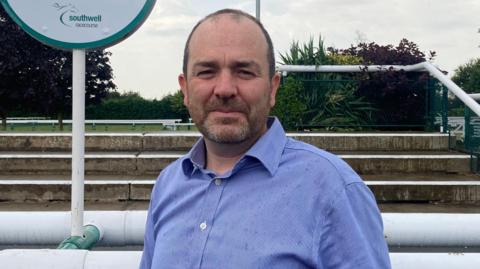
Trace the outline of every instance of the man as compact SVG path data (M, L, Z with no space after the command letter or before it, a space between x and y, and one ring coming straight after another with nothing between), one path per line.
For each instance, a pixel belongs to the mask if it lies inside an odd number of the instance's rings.
M194 146L188 154L174 162L161 172L153 190L146 226L145 242L141 268L249 268L390 268L387 248L383 235L382 222L373 196L357 174L339 158L312 146L286 137L283 128L277 119L267 117L274 104L280 77L275 71L272 42L262 25L251 16L240 11L226 9L209 15L194 27L186 43L183 71L178 80L185 98L184 102L203 137Z

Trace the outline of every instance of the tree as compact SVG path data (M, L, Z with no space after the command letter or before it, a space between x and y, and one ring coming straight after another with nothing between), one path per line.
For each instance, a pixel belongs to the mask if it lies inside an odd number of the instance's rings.
M35 79L31 73L36 69L30 64L34 54L39 51L41 46L38 42L33 43L31 38L14 23L7 15L3 7L0 4L0 42L2 45L0 52L0 116L2 123L2 129L6 130L6 119L8 112L21 106L24 102L29 79Z
M464 90L469 93L480 93L480 58L476 58L478 59L473 59L469 60L466 64L461 65L454 71L454 75L452 79L456 84Z
M188 111L186 107L183 102L184 98L184 96L181 90L177 90L174 94L170 94L166 96L161 100L167 102L168 102L168 106L173 116L172 118L179 118L186 122L187 122L190 116Z
M87 118L96 119L180 119L187 121L189 116L188 112L183 103L183 96L180 90L179 90L173 94L170 94L164 97L160 100L152 99L154 100L145 99L136 92L129 92L121 94L117 93L110 94L107 98L103 99L101 103L96 105L91 105L87 107L86 112Z
M72 101L72 55L70 51L63 51L52 49L46 47L41 58L49 60L48 64L43 66L40 72L40 76L44 78L41 82L33 84L38 86L27 92L29 98L35 101L33 109L42 111L48 115L57 115L59 122L60 129L63 130L63 120L65 116L70 114ZM86 52L86 70L85 87L86 93L85 97L86 105L97 104L108 95L106 94L116 88L112 80L113 78L113 71L109 63L109 56L112 54L103 50L95 50Z
M429 77L427 73L409 72L388 70L385 72L375 72L371 73L365 72L358 77L359 83L358 89L355 95L363 97L369 102L373 104L382 113L376 113L376 123L380 125L405 124L412 125L421 124L425 124L426 88L426 84ZM402 39L397 46L389 45L379 45L373 42L369 43L362 43L344 50L328 49L332 54L349 55L361 58L364 65L407 65L419 63L427 60L426 55L420 50L416 44L406 39ZM427 59L433 59L436 53L431 50Z
M63 117L70 112L72 91L71 86L72 62L71 52L51 48L35 40L17 26L6 13L3 7L0 7L0 42L2 42L2 49L0 53L0 114L4 128L6 128L6 119L8 112L19 106L32 111L38 111L50 115L57 115L62 129ZM86 104L97 103L109 92L116 88L112 81L113 75L109 60L110 53L100 50L87 52L86 69Z

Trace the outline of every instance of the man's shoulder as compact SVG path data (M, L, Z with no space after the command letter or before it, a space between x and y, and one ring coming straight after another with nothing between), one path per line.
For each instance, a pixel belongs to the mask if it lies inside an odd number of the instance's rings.
M332 208L346 192L351 191L358 195L368 193L368 188L358 174L343 160L339 156L318 148L312 145L289 137L284 149L281 161L277 175L284 178L296 186L295 190L305 199L311 199L321 216L328 214Z
M189 162L186 161L187 157L188 159L188 154L185 154L183 155L174 161L170 163L164 168L162 169L160 173L160 178L162 175L174 173L181 172L183 173L184 171L189 169Z
M362 182L362 180L354 170L339 156L310 144L289 137L285 146L284 157L285 161L292 161L301 163L310 170L314 170L319 175L328 175L330 179L336 178L335 182L341 185L346 185L357 182Z
M172 181L170 180L164 180L166 179L170 179L174 178L185 177L186 173L189 169L188 163L186 160L188 155L184 155L169 164L161 170L156 180L155 185L160 185L169 184L167 183Z
M156 178L154 186L152 192L152 196L156 196L161 191L169 190L170 189L174 189L179 182L186 178L186 174L184 168L187 162L185 163L186 155L184 155L174 161L161 170L157 178Z

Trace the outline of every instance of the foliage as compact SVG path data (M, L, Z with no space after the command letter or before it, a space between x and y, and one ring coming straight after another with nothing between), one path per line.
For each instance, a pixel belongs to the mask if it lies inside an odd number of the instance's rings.
M42 83L35 83L35 88L27 92L30 100L36 100L34 110L41 111L48 115L57 115L59 120L63 120L64 115L69 115L71 111L72 97L72 57L71 52L55 50L48 48L44 50L47 54L41 58L48 59L50 64L43 66L42 72L39 76L45 78ZM86 53L86 69L85 88L86 92L85 99L87 105L99 103L102 99L106 97L107 93L116 87L112 80L113 78L113 72L109 62L109 57L112 53L99 50L94 51L90 51Z
M399 125L406 124L410 125L425 124L427 119L426 114L427 101L426 87L429 76L425 73L420 73L386 70L384 72L368 73L299 73L287 74L291 77L301 82L302 89L296 91L297 99L305 104L305 110L297 120L298 124L315 125L350 125L354 126L375 124L380 125ZM402 38L398 45L379 45L375 43L362 43L343 50L332 48L325 49L321 36L316 46L312 38L303 45L296 41L292 42L290 49L287 53L280 55L280 64L299 65L402 65L416 64L435 57L435 52L431 51L427 57L414 43ZM282 111L282 107L276 111Z
M302 101L304 88L302 83L292 77L287 77L284 82L278 90L276 98L276 104L271 113L279 118L282 124L285 129L291 130L296 128L297 124L302 124L302 118L307 109L304 99Z
M21 107L20 103L24 103L27 86L25 83L30 76L32 69L29 63L34 54L41 48L38 42L32 46L27 45L31 38L24 32L20 30L18 26L10 20L2 6L0 6L0 42L2 45L0 52L0 116L2 119L2 129L6 129L6 118L9 111L16 108Z
M380 125L389 124L424 124L425 120L426 92L425 88L429 76L425 73L418 73L387 70L384 72L375 72L371 73L365 72L358 77L359 83L358 89L355 95L364 97L366 101L371 103L382 113L375 113L375 122ZM328 49L333 54L347 55L362 58L362 64L369 65L373 64L382 65L405 65L414 64L425 61L427 58L425 54L421 52L416 44L403 38L397 46L389 45L382 46L375 43L361 43L348 49L342 50ZM428 59L433 59L436 53L432 51L429 54Z
M426 56L418 47L415 43L403 38L397 46L390 45L379 45L374 42L368 43L360 43L357 45L344 50L337 50L333 48L329 48L329 52L359 57L363 60L361 64L367 65L371 64L384 65L404 65L415 64L426 60ZM428 60L432 60L436 54L434 51L429 51Z
M188 111L183 102L184 98L184 96L181 90L177 90L174 94L170 94L166 96L161 101L165 101L173 116L173 118L179 118L186 122L188 121L190 117Z
M476 59L472 59L467 63L460 66L456 69L454 75L452 79L456 84L464 90L469 93L480 93L480 58Z
M362 58L358 56L351 55L345 54L340 54L332 53L327 56L331 59L332 64L337 65L360 65L362 62Z
M363 97L356 97L355 92L356 88L349 85L342 85L338 88L332 88L327 91L320 102L321 108L317 114L312 118L311 123L313 125L328 126L345 128L346 127L355 127L362 130L362 126L368 125L372 123L373 115L376 109L372 107L370 103L365 101Z
M298 41L293 41L288 52L284 54L280 54L280 64L299 65L322 65L331 64L331 60L327 57L327 53L325 49L323 40L321 36L318 38L318 42L317 46L314 46L314 39L310 37L309 41L301 45L300 45Z
M69 113L71 109L71 100L72 92L71 87L72 65L71 52L54 49L40 43L29 36L14 23L7 15L2 6L0 12L0 39L2 46L0 53L0 116L6 118L7 113L18 107L35 112L41 112L48 115L58 115L59 119L63 119L63 115ZM112 82L113 76L109 61L110 53L102 50L88 52L86 62L86 103L97 103L116 87Z
M352 78L352 74L312 73L293 73L288 75L286 82L279 90L276 107L273 112L280 118L287 129L291 129L297 125L348 125L357 126L361 124L370 124L372 119L372 112L375 111L371 104L354 94L357 84ZM292 42L290 49L287 53L280 55L281 64L298 65L354 64L359 64L362 59L357 56L330 53L325 49L323 41L320 36L316 47L312 38L307 43L300 45L297 41Z
M167 119L177 119L188 120L188 113L186 109L183 105L183 97L180 90L178 92L166 96L160 100L149 100L145 99L135 92L129 92L122 94L113 94L104 99L101 104L88 106L86 110L86 117L89 119Z

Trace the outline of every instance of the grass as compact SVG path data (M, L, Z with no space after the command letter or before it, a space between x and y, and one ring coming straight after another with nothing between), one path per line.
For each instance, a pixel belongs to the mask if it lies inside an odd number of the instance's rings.
M138 124L134 125L128 124L96 124L94 127L90 124L85 124L85 132L151 132L172 131L173 130L162 125L144 124ZM17 124L13 125L9 124L6 131L0 129L0 133L43 132L47 132L70 133L72 130L72 126L69 124L64 124L64 131L59 130L59 127L56 123L55 125L51 124ZM178 126L176 131L197 131L196 126Z

